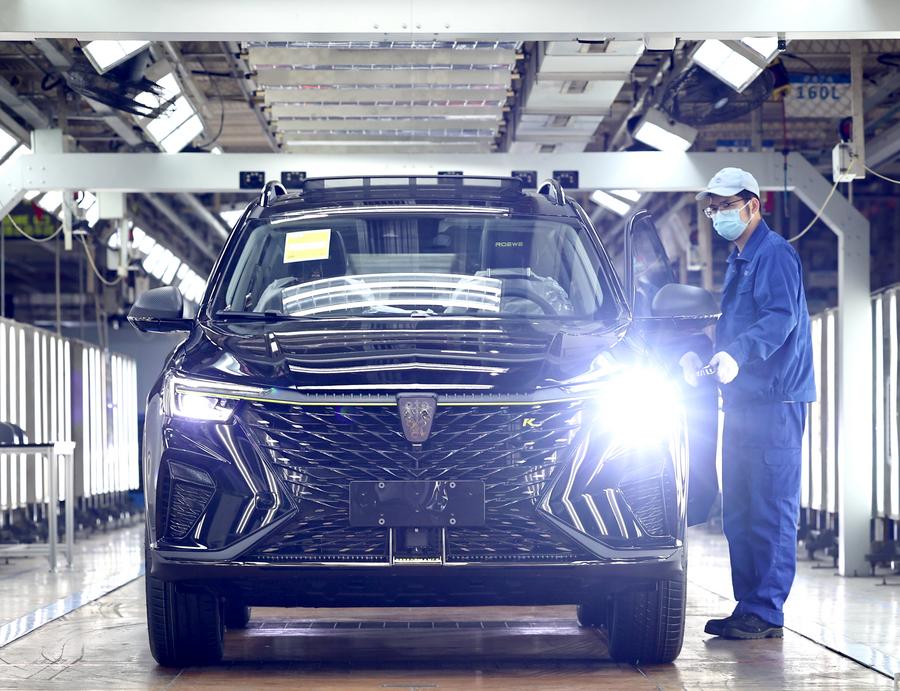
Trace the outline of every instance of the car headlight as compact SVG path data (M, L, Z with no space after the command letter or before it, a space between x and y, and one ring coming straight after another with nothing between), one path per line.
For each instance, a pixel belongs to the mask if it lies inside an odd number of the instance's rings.
M596 402L597 424L603 429L612 433L624 444L631 446L646 446L668 439L677 432L683 416L682 402L676 385L660 368L652 366L624 366L606 353L601 353L592 363L589 372L562 383L565 389L574 393L591 392Z
M219 422L228 422L239 399L262 393L265 389L196 379L170 373L165 379L164 392L164 412L170 416L200 421Z
M683 420L683 407L677 387L663 371L653 367L636 367L609 378L599 409L608 429L624 443L630 446L644 446L668 441L676 435Z

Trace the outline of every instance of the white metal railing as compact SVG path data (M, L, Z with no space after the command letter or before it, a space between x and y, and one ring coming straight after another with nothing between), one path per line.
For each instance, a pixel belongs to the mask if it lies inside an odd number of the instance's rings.
M58 441L75 441L75 493L79 500L139 488L137 420L136 365L132 359L102 351L99 347L6 319L0 319L0 421L12 423L24 429L30 442L36 444ZM9 511L47 502L44 462L29 463L25 454L0 454L0 510ZM64 478L60 477L56 486L63 490Z
M872 517L883 520L900 521L900 377L900 346L898 342L900 322L900 285L873 294L871 304L873 320L873 425L874 458L839 459L837 448L837 384L835 369L839 347L836 336L837 309L830 309L813 317L811 327L818 400L811 405L803 449L803 468L801 498L801 508L819 513L816 527L834 527L828 524L838 512L838 464L843 462L860 463L874 462Z

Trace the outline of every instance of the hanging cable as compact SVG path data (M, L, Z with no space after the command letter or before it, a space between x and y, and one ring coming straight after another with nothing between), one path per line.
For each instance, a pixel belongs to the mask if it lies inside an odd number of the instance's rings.
M81 234L77 236L83 248L91 269L95 275L104 285L112 287L120 283L124 277L120 276L116 279L112 281L106 279L97 268L93 255L84 238Z
M225 119L225 112L226 108L225 97L216 81L210 78L210 83L218 96L220 103L220 114L218 130L212 138L206 141L196 145L199 148L214 146L221 136L223 132Z
M900 184L900 180L895 179L884 175L874 170L868 166L864 165L865 170L877 177L893 184Z
M19 226L11 215L6 217L17 232L30 241L37 243L46 243L56 238L61 233L63 229L62 225L51 235L45 238L37 238L29 234Z
M814 217L806 227L795 236L786 240L790 243L795 242L804 236L814 225L819 219L824 210L834 195L841 180L837 180L833 185L830 191L822 204L817 211ZM852 171L858 161L854 156L851 161L847 169L848 173Z

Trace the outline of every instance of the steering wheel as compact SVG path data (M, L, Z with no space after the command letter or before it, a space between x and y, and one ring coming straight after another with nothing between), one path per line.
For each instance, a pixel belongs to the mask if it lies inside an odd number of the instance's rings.
M525 287L518 287L503 285L503 297L516 297L525 299L535 304L543 311L545 315L552 316L558 316L557 311L551 303L546 299Z

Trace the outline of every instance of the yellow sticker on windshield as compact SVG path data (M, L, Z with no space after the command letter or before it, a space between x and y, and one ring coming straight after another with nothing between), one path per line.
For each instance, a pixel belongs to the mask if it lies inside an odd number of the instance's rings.
M327 259L329 255L331 229L319 229L315 230L290 232L285 235L284 257L283 262L287 263Z

